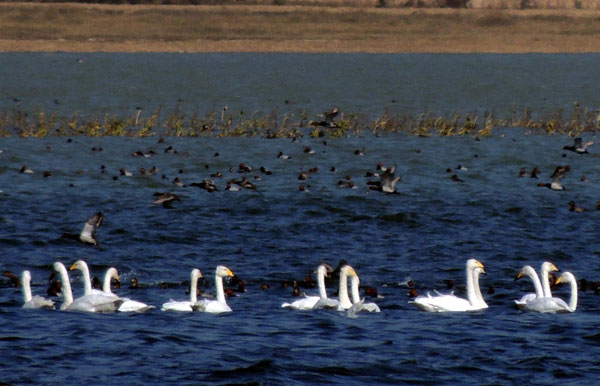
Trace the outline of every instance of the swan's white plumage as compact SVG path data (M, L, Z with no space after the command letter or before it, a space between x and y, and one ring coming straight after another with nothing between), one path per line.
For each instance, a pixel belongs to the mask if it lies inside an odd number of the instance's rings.
M192 312L194 304L197 302L197 283L198 279L202 277L202 275L199 269L194 268L190 274L191 281L190 288L190 301L177 301L171 300L163 304L161 308L162 311L171 311L188 312Z
M525 311L545 313L563 312L560 310L565 310L569 306L561 299L552 297L549 281L549 273L559 269L553 264L549 262L544 262L541 267L541 273L542 277L541 282L535 271L531 266L524 266L517 276L517 279L524 275L529 276L533 282L535 290L535 294L525 294L522 298L515 302L518 308Z
M531 266L527 265L522 268L517 275L515 279L517 280L524 276L530 277L534 285L535 293L529 293L522 296L519 300L515 300L515 303L520 310L524 309L527 303L537 298L541 298L544 296L542 286L539 278L536 272Z
M551 292L549 280L549 273L558 271L558 268L552 263L548 262L544 262L541 267L541 271L540 271L542 276L541 280L543 293L543 297L550 298L552 297Z
M351 279L351 294L353 306L348 310L348 316L353 317L360 312L379 312L381 311L378 305L374 303L370 302L365 303L364 299L360 298L359 288L360 280L358 276L352 276Z
M82 280L84 285L84 295L88 295L93 294L102 295L103 291L96 289L92 288L91 281L91 277L88 265L84 260L78 260L70 266L69 270L72 271L76 269L80 270L83 276Z
M478 277L480 273L485 273L483 264L475 259L468 259L466 266L467 290L468 299L460 298L452 294L432 296L428 292L427 296L418 296L413 302L417 307L425 311L432 312L460 312L484 309L488 307L485 301L480 294ZM481 269L477 273L476 269Z
M193 309L200 312L215 313L231 312L232 310L227 304L224 292L223 283L223 278L234 276L233 272L228 268L221 265L217 267L215 275L215 284L217 295L217 299L215 300L204 299L195 303Z
M281 306L283 308L290 308L296 310L312 310L316 308L317 304L320 300L327 302L328 300L331 301L336 302L336 308L338 303L332 299L328 299L325 284L325 277L328 270L327 265L321 264L317 269L317 283L319 292L319 296L306 296L291 303L284 302Z
M41 308L50 309L56 309L53 301L37 295L33 296L32 295L30 284L31 282L31 275L29 271L26 270L22 272L21 279L21 283L24 303L22 308L31 309L37 309Z
M350 265L345 265L340 269L340 273L338 295L338 300L332 299L320 299L315 306L315 308L319 308L334 309L340 311L345 311L352 307L352 303L348 295L348 289L347 278L357 276L355 270Z
M562 299L554 297L549 297L537 298L527 302L524 309L527 311L546 313L567 312L575 312L577 305L578 296L577 289L577 283L573 274L569 272L565 272L557 279L556 283L566 282L570 284L571 288L571 296L568 304Z
M123 301L103 294L95 294L85 295L74 300L73 298L72 291L66 267L61 262L54 262L53 269L59 273L62 286L62 291L64 300L60 308L62 310L89 312L109 312L116 311Z
M122 300L123 302L118 309L119 312L145 312L156 307L146 304L145 303L129 299L128 298L119 297L111 291L111 279L119 280L118 272L115 267L110 267L107 271L105 275L103 286L103 292L107 295L111 295Z

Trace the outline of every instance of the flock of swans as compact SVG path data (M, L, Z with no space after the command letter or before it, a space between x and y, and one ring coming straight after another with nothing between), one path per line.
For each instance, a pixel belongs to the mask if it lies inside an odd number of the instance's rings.
M111 279L120 279L117 270L112 267L106 271L102 290L92 289L89 269L85 261L79 260L70 266L70 270L79 270L83 274L84 294L74 300L67 268L60 262L54 263L53 269L59 275L62 286L62 303L59 310L89 312L145 312L156 307L141 302L118 296L111 291ZM317 268L318 296L304 296L290 303L284 302L280 307L296 310L307 310L329 309L347 312L351 318L360 312L381 312L377 304L365 302L364 298L360 298L359 288L360 280L354 268L348 265L341 267L339 277L338 299L328 298L325 278L331 271L331 267L324 263ZM525 266L519 272L516 279L526 276L531 277L536 293L527 294L514 302L520 310L545 313L574 312L577 306L577 282L573 274L569 272L562 273L555 282L571 284L571 294L569 303L552 296L548 274L559 270L551 262L544 262L541 267L542 281L531 266ZM442 294L436 291L434 295L418 296L411 302L421 310L429 312L460 312L481 310L488 308L479 288L479 276L485 273L484 265L476 259L469 259L466 264L467 299L458 297L453 294ZM171 300L162 305L161 310L165 311L221 313L232 311L226 301L223 284L223 278L235 276L229 268L221 265L216 268L215 277L216 299L197 299L197 282L202 276L200 270L195 268L191 271L190 300L175 301ZM23 308L44 308L55 309L54 301L38 296L33 296L30 288L31 276L29 271L25 270L22 275ZM348 278L350 278L350 296L348 292Z
M111 279L119 279L118 271L114 267L110 267L105 274L102 290L92 289L89 269L85 261L79 260L70 266L70 270L80 270L83 276L84 292L83 296L74 299L67 269L62 262L55 262L53 268L60 278L63 301L59 310L89 312L145 312L154 308L155 306L115 295L111 290ZM233 276L232 271L225 266L218 266L216 270L216 282L217 300L207 299L197 300L197 280L203 276L198 269L193 269L191 273L190 301L177 301L171 300L163 304L161 308L164 311L195 311L213 313L231 312L231 308L227 305L222 281L224 277ZM24 302L23 308L40 308L55 309L54 301L38 296L32 296L30 285L31 275L26 269L22 274L21 282Z

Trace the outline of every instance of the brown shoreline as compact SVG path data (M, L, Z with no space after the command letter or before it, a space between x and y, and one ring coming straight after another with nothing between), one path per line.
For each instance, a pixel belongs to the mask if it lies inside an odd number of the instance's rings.
M526 10L440 9L253 5L195 6L169 5L104 5L92 4L0 3L0 52L308 52L427 53L526 53L530 52L551 53L575 53L600 52L600 10Z

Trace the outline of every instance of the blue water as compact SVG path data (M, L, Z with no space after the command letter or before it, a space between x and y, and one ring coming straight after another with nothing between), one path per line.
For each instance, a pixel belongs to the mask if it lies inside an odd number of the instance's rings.
M87 260L93 275L102 276L109 265L118 268L124 285L116 293L158 306L146 314L89 314L21 309L21 292L0 277L0 381L17 384L152 383L204 384L257 382L266 384L349 383L467 384L594 384L600 373L597 320L600 296L581 290L577 312L563 316L521 313L512 302L533 289L529 280L512 281L525 263L537 267L546 260L587 280L600 281L596 201L600 198L599 150L581 156L561 150L573 141L565 136L526 135L521 129L499 129L490 138L404 136L322 139L196 138L144 138L88 138L0 139L0 172L0 270L32 270L34 294L44 294L53 261ZM595 62L595 55L272 55L207 55L1 54L2 62L13 76L0 84L2 95L16 95L23 105L49 107L57 97L59 110L118 114L141 103L169 105L179 94L193 106L226 105L267 111L286 108L271 72L299 88L286 88L296 101L311 82L316 90L301 107L317 113L335 104L367 114L378 114L391 96L404 102L397 109L474 110L491 105L529 104L550 110L576 101L592 107L596 101L587 79L597 75L572 70ZM381 313L348 318L344 312L299 312L279 308L282 302L292 300L291 288L282 288L281 281L305 278L322 260L334 265L345 258L361 276L361 283L378 289ZM445 288L444 279L454 279L459 287L464 286L464 263L471 256L485 263L487 274L481 280L488 310L448 315L423 313L411 304L405 282L412 278L419 293ZM190 270L197 266L205 275L200 289L213 293L213 271L223 263L244 280L247 291L227 300L234 312L226 315L164 313L158 309L168 299L186 299ZM379 162L397 165L399 195L387 195L367 190L365 173ZM77 232L88 217L101 210L106 218L97 233L99 249L58 239L63 232ZM258 186L256 191L225 192L225 181L243 176L237 170L242 161L255 169L246 175ZM194 187L177 187L170 182L178 175L186 184L199 181L220 170L225 177L214 179L220 191L211 194ZM554 166L570 164L561 193L538 187L537 182L548 182ZM169 209L152 204L154 192L172 191L182 198ZM385 64L371 84L357 80L359 69L374 63ZM431 82L440 77L453 85L438 91L422 82L429 66ZM542 169L541 179L517 178L520 167ZM162 71L168 67L195 74L192 82ZM469 170L454 171L464 182L453 182L446 170L461 164ZM452 65L452 75L441 77L436 59ZM358 189L338 188L337 182L349 175ZM75 296L82 294L81 275L71 275ZM581 214L568 211L570 199L589 210ZM155 166L161 171L153 176L141 176L137 170ZM93 66L107 76L101 83L97 71L73 70L82 65ZM130 156L136 150L157 152L151 159ZM315 66L304 72L287 72L296 63ZM318 167L308 180L298 181L299 172ZM216 84L208 89L192 87L200 79ZM134 176L113 178L122 167L134 172ZM136 276L144 288L133 290L126 286ZM568 299L568 287L557 288L554 295ZM556 75L532 76L534 67ZM1 108L13 108L14 100L5 97ZM493 69L471 74L483 62ZM23 164L34 170L32 175L18 173ZM544 103L538 87L551 89ZM288 161L276 158L279 150L292 156ZM526 77L505 69L508 65L527 73ZM259 173L260 165L271 169L272 176ZM310 185L310 192L299 192L298 185ZM316 154L303 153L304 146L311 146ZM354 155L354 150L365 148L365 156ZM423 74L412 78L401 70ZM513 90L532 89L530 96ZM178 153L163 152L171 144ZM332 85L346 85L346 94ZM591 132L584 138L599 142ZM457 80L471 78L469 86Z

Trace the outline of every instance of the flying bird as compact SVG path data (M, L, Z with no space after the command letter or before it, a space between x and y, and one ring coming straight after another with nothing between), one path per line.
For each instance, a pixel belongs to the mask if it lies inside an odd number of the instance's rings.
M99 246L99 244L95 236L97 228L102 224L103 220L103 216L102 212L98 212L95 214L86 221L82 230L79 234L63 233L60 238L74 239L84 244L90 245Z

